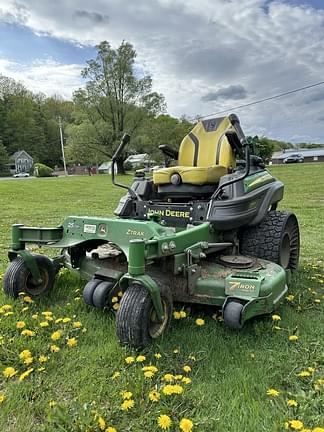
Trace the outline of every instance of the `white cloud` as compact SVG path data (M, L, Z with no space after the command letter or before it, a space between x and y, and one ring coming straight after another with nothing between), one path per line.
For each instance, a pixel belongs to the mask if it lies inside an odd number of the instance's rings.
M47 95L59 94L65 98L70 98L74 90L80 87L82 83L80 77L81 65L73 64L68 65L62 64L50 59L42 61L35 61L27 65L14 62L0 58L0 72L2 75L9 76L23 83L26 87L34 92L41 92Z
M225 88L244 88L246 95L244 103L323 80L324 60L324 10L317 10L304 6L293 6L282 0L269 3L263 0L143 0L132 2L125 0L94 0L90 3L86 0L70 2L62 0L19 0L19 2L0 0L0 19L20 22L39 34L45 33L80 44L95 43L105 39L116 46L124 39L133 43L138 53L138 64L144 70L152 74L155 89L165 94L170 114L176 115L186 114L192 116L214 112L237 105L235 98L208 100L201 98L207 94L217 94ZM320 87L310 91L247 108L238 111L244 128L249 133L262 133L278 138L295 140L299 136L309 137L309 141L320 138L324 143L323 112L323 100L319 95ZM56 90L69 95L77 81L78 65L66 66L55 64L31 67L30 84L37 75L40 84L51 91L51 83L40 75L48 69L52 75ZM25 66L22 74L29 75ZM34 80L33 89L38 83Z

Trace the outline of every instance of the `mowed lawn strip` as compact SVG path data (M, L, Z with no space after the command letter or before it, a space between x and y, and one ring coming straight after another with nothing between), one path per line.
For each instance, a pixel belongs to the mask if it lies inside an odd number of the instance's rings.
M73 275L62 272L50 296L33 303L23 300L13 301L0 294L0 307L8 303L13 308L0 315L0 401L3 393L4 399L0 406L0 427L7 432L104 430L100 417L105 421L105 428L115 427L117 431L162 431L157 420L161 414L168 415L172 422L169 430L179 430L179 421L185 417L193 421L193 431L280 431L285 429L285 421L291 430L301 422L305 428L323 427L323 386L320 380L324 378L321 368L324 334L323 306L324 208L324 164L298 164L286 166L271 167L271 172L285 183L285 196L278 209L296 212L300 224L302 244L301 271L294 277L289 293L295 297L284 302L276 313L282 319L274 322L270 316L256 319L247 324L243 331L236 333L225 328L213 311L195 306L183 319L173 320L170 331L158 342L144 352L145 361L127 364L124 358L140 354L119 346L115 333L115 318L112 312L106 313L86 306L80 298L84 282ZM118 200L126 192L112 185L109 176L79 177L0 181L0 276L7 266L7 248L10 243L10 228L12 223L22 223L32 226L57 226L68 215L112 216ZM181 394L164 395L163 386L169 383L162 378L168 373L179 376L169 384L177 384L184 388ZM131 390L134 406L126 410L121 408L124 399L120 392ZM24 363L18 356L24 350L30 350L34 360L30 365ZM151 378L145 377L141 367L154 364L158 370ZM17 377L5 378L2 373L6 367L13 367L18 371ZM160 399L156 403L148 398L152 389L160 392ZM48 319L48 326L41 327L40 323L46 321L44 311L52 312L53 320ZM34 336L20 335L25 328L36 332ZM20 382L18 377L30 368L34 370ZM287 407L287 400L296 400L297 406ZM204 318L205 324L197 327L196 318ZM269 389L277 390L279 395L266 395ZM17 321L25 322L24 328L16 329ZM186 374L183 370L183 365L190 365L191 371ZM56 341L50 338L57 331L61 335ZM61 351L51 352L51 344L59 347ZM121 178L122 182L131 182L131 176ZM73 322L81 322L81 328L73 328ZM185 384L182 377L190 377L191 383ZM77 341L75 346L66 343L73 338ZM44 363L39 360L41 355L48 358ZM297 340L289 341L289 336L297 336ZM300 372L309 372L304 377Z

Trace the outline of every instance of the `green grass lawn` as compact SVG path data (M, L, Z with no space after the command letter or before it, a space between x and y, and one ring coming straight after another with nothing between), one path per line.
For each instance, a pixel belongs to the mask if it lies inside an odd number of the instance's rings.
M221 321L214 319L213 311L196 307L182 320L173 320L170 331L164 337L142 353L146 357L143 362L126 363L124 358L140 354L119 346L115 334L114 314L87 307L80 298L84 283L75 276L62 272L51 295L34 303L22 300L12 301L0 293L0 430L7 432L56 431L115 431L107 427L115 427L118 432L162 431L156 420L162 414L168 415L172 421L169 431L179 431L179 421L186 417L193 422L193 432L284 431L286 422L296 420L285 427L294 430L307 430L324 427L324 392L323 359L324 321L323 316L324 288L324 163L272 167L270 171L285 183L285 197L278 208L296 212L301 228L301 264L299 273L293 279L289 293L294 296L292 301L286 300L276 312L282 321L273 322L269 316L251 320L239 334L226 329ZM7 265L6 251L10 242L10 227L13 222L31 225L56 226L68 215L110 216L124 190L113 187L108 177L95 176L28 180L0 181L0 281ZM182 394L166 395L162 392L163 376L168 373L191 377L191 383L186 383L178 376L176 382L185 389ZM122 410L123 397L122 391L133 392L134 407ZM158 369L151 378L145 377L141 367L152 364ZM8 367L14 367L18 374L11 378L4 378L3 371ZM153 389L161 393L159 402L151 401L148 396ZM34 336L20 335L24 328L35 332ZM268 389L278 390L279 396L267 396ZM21 359L18 354L27 349L32 353ZM198 327L194 321L202 317L206 324ZM287 400L297 400L297 406L287 407ZM77 340L77 345L71 347L66 344L67 338L71 341ZM15 328L18 321L23 321L26 325L20 329ZM297 342L289 341L289 335L299 336ZM184 365L190 366L191 371L183 372ZM27 376L20 374L33 368ZM53 314L41 314L48 311Z

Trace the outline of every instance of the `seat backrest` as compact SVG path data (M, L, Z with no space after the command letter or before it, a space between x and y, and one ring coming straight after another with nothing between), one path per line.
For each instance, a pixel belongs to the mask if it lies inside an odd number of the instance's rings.
M182 141L179 150L178 166L188 166L207 167L215 165L220 165L227 168L231 167L235 168L235 157L234 152L226 136L226 132L235 132L229 117L223 117L199 121L192 130Z

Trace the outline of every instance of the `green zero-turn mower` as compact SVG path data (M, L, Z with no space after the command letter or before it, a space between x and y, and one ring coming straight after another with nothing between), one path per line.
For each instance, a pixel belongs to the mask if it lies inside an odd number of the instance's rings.
M278 202L282 199L284 186L267 171L261 158L251 154L251 149L236 115L199 121L183 140L178 152L164 144L160 148L166 159L166 167L153 171L152 178L138 171L131 187L116 183L113 166L131 137L125 133L113 158L112 183L128 190L126 195L121 199L115 211L116 218L81 216L70 216L60 226L53 228L28 227L16 224L12 228L12 242L9 254L10 263L4 278L4 292L15 299L22 291L34 297L48 293L53 287L56 270L63 266L77 272L87 281L83 293L84 301L89 305L104 309L112 308L112 298L123 292L116 318L117 335L121 343L138 347L147 345L167 330L172 316L173 302L196 303L221 308L225 324L232 329L241 329L247 320L258 315L271 313L285 296L291 272L297 269L299 257L299 226L294 214L277 210ZM53 259L31 253L25 248L28 243L60 249L60 255Z

